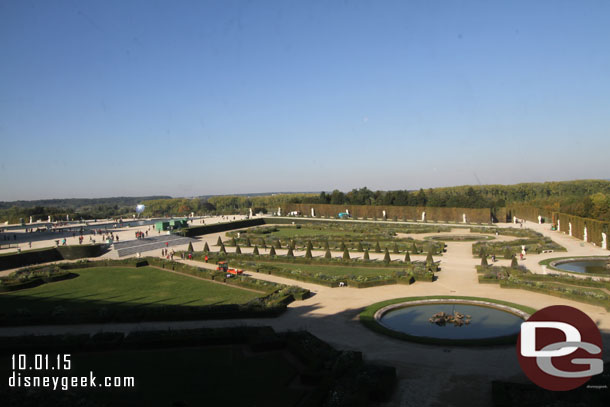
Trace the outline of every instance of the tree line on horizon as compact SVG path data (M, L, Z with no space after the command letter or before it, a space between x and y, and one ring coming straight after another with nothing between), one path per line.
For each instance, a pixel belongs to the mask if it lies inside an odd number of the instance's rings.
M86 205L79 207L75 205L69 208L64 208L58 205L51 207L38 206L21 208L14 206L7 209L0 206L0 220L14 222L21 218L28 220L30 216L39 216L45 220L49 214L57 218L70 214L72 219L80 217L87 219L129 216L133 215L136 203L142 203L147 206L142 216L150 217L167 216L185 216L189 215L247 213L251 208L255 213L262 212L275 211L284 204L293 203L401 206L453 207L470 208L485 208L496 209L513 205L523 204L582 217L610 221L610 181L596 180L515 184L513 185L468 185L464 186L423 189L416 191L403 190L389 191L373 191L365 187L345 192L335 190L331 192L288 194L275 194L263 196L216 196L205 198L184 198L150 197L154 199L130 198L103 198L107 200L117 199L121 201L96 204L87 200Z

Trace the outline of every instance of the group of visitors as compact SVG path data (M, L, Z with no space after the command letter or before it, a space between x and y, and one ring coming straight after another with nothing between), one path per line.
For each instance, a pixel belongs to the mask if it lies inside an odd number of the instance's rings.
M170 252L168 248L163 248L165 249L162 249L161 257L164 258L173 260L175 253L173 249Z
M146 232L136 231L135 234L136 239L140 240L143 239L148 236L148 230L144 231Z

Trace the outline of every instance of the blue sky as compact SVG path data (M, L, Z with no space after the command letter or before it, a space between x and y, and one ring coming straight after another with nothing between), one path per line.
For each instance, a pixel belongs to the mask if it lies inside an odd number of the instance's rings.
M0 1L0 11L0 200L163 194L175 196L276 191L348 190L365 185L372 189L412 189L480 183L504 183L610 177L610 23L609 1L183 1Z

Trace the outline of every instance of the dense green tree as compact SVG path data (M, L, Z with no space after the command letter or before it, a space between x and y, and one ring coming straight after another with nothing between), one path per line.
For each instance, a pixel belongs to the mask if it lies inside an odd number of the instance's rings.
M511 263L511 268L517 268L519 267L517 259L515 256L512 256Z
M286 255L289 257L294 257L294 255L292 247L289 247Z
M272 246L270 246L269 256L276 256L276 251L274 247Z
M258 257L259 253L259 250L257 245L255 245L253 251L253 255L257 255Z
M191 253L194 252L193 246L191 241L190 243L189 241L189 244L187 250L187 251Z
M242 254L241 250L238 244L236 244L235 249L235 253L238 254Z
M210 250L207 242L205 242L203 250L204 253L208 253Z
M411 261L410 255L408 250L405 255L404 261L407 263L410 263Z
M223 243L221 237L219 236L217 241L216 246L221 246Z
M331 251L328 249L327 249L324 256L325 259L330 259L332 258Z
M220 247L219 252L224 253L226 254L226 250L224 244L221 243Z

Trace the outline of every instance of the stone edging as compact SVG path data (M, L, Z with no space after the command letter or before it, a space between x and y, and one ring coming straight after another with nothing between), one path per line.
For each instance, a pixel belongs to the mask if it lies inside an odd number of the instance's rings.
M424 300L408 301L389 305L381 308L375 312L374 317L376 322L385 328L393 330L382 323L381 318L384 314L394 309L417 305L428 304L461 303L459 304L478 305L501 310L518 316L525 320L529 318L530 314L515 308L505 305L486 301L459 299L428 299Z

